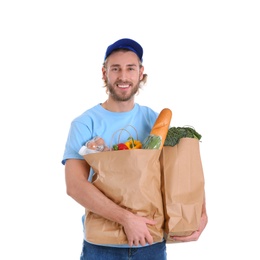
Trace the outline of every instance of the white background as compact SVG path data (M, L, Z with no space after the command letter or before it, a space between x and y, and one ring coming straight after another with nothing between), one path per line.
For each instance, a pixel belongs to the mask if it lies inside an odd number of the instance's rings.
M206 183L207 206L209 223L198 242L168 245L168 259L211 259L260 259L259 245L259 177L260 173L259 160L259 139L260 36L260 9L257 1L224 0L212 1L144 1L140 0L124 1L119 0L87 1L46 0L42 1L7 1L0 2L0 111L1 115L0 142L1 146L0 187L1 212L0 217L0 259L55 259L74 260L79 259L82 240L81 216L84 209L66 195L63 166L61 161L71 120L88 108L107 99L102 87L101 68L106 47L120 38L127 37L137 40L143 45L145 71L148 75L148 83L135 100L158 111L167 106L173 111L172 126L192 125L202 134L201 153Z

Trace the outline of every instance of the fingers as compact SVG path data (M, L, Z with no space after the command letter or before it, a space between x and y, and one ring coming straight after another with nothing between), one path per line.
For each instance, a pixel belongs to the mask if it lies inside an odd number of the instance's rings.
M140 246L138 245L145 246L147 244L153 244L153 238L149 233L149 235L143 238L138 238L131 240L128 241L129 246L132 247L133 245L136 246Z
M198 230L193 232L191 235L187 236L170 236L170 238L174 241L180 242L184 242L197 241L199 238L201 234L205 228L208 222L208 217L206 213L204 212L201 217L200 225Z
M136 215L132 215L130 219L130 221L126 222L124 226L124 230L126 234L128 241L129 246L137 246L141 245L144 246L147 244L152 244L153 242L153 238L150 233L148 227L149 226L155 225L156 223L157 222L152 219L148 219L148 218Z
M173 241L180 242L186 242L197 241L200 235L200 232L198 231L196 231L191 234L192 235L186 236L170 236Z
M149 235L146 239L147 243L151 245L152 243L153 245L153 238L149 233Z
M155 220L151 219L146 218L148 219L146 219L146 224L149 225L155 225L157 222Z
M139 246L139 244L143 246L147 245L146 244L146 243L145 239L140 239L142 240L135 240L134 243L135 246Z
M146 244L146 240L145 239L141 239L139 242L139 244L141 244L143 246L147 245Z

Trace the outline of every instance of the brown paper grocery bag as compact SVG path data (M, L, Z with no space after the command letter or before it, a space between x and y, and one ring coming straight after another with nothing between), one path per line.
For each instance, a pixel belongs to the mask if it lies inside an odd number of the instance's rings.
M84 158L93 169L95 173L93 177L93 184L109 198L122 207L138 215L153 219L158 223L154 226L148 226L149 231L153 237L154 241L162 241L163 237L163 226L164 222L162 197L161 190L161 180L160 163L159 159L161 150L135 149L133 150L111 151L85 155ZM116 223L106 219L90 211L86 210L85 228L86 234L86 239L90 242L101 244L127 244L128 242L122 226Z
M164 234L165 238L168 243L173 242L170 236L176 235L177 236L186 236L197 230L199 226L204 198L204 177L200 153L199 146L199 140L192 138L181 138L178 144L172 147L168 146L164 146L160 157L162 173L162 189L165 221Z

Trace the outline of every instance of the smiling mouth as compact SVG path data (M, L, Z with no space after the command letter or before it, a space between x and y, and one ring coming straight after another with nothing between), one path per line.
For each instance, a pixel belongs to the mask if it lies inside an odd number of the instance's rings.
M130 86L130 84L116 84L116 86L123 89L131 87Z

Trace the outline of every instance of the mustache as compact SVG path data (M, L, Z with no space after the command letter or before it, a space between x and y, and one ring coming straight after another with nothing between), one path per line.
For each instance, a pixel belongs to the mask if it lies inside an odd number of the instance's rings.
M116 81L115 84L118 84L121 85L119 84L124 85L125 84L132 85L132 82L127 81L123 81L119 80L120 81Z

